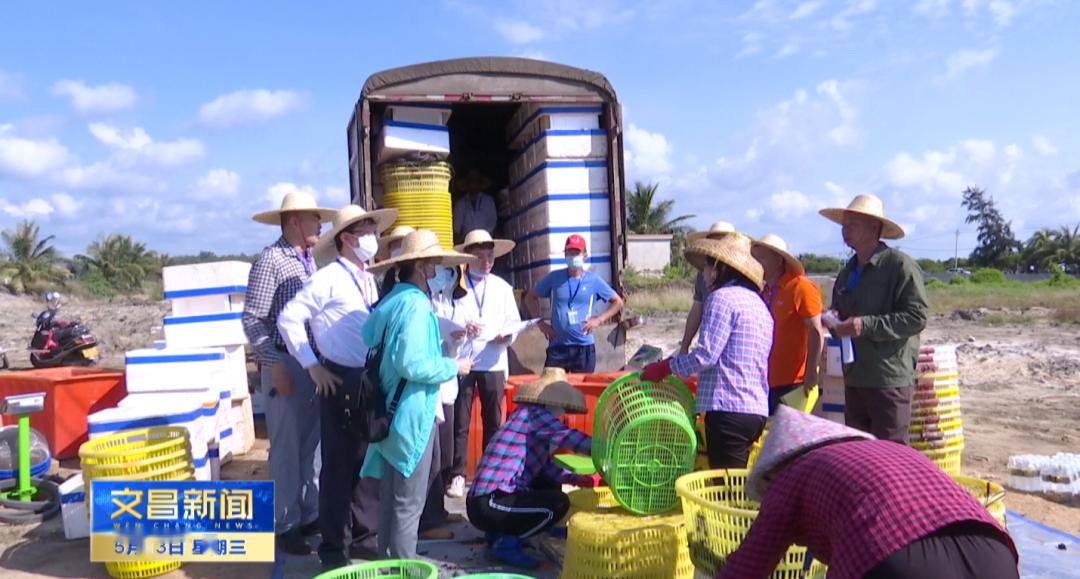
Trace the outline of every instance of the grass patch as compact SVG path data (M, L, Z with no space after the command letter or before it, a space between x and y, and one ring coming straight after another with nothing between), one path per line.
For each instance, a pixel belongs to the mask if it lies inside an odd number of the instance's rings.
M990 314L980 319L979 323L983 325L992 327L1015 326L1030 326L1036 324L1039 319L1028 316L1005 314Z
M639 314L682 312L688 312L692 306L693 298L693 289L691 285L673 284L667 284L628 289L626 299L628 308Z
M1069 321L1080 318L1080 291L1071 287L1057 287L1044 282L1006 282L1002 284L979 284L935 285L927 288L929 304L932 312L940 314L950 314L958 310L976 308L1021 310L1033 307L1044 307L1064 314L1064 319L1058 321Z

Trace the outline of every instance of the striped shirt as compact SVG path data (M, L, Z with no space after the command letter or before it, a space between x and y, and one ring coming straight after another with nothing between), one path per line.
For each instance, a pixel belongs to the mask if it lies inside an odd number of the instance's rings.
M772 345L773 327L772 316L760 296L753 291L740 286L729 285L711 292L706 298L697 346L687 354L674 357L671 366L673 372L681 376L699 375L696 402L697 412L719 411L768 416L768 361Z
M551 445L585 455L591 455L591 438L586 434L567 426L550 413L544 406L533 404L521 404L514 410L489 443L478 466L475 480L469 492L469 496L483 496L499 491L513 493L529 490L534 480L543 478L559 483L575 483L579 477L554 462L551 455Z
M253 264L249 274L242 321L245 333L255 352L256 358L262 366L269 365L288 355L284 341L277 328L277 318L286 305L302 288L315 269L314 260L305 265L302 257L282 235L273 245L267 246Z

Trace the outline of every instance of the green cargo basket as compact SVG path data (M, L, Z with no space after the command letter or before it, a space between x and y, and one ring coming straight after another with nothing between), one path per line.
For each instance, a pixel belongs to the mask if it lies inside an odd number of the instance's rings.
M501 573L486 573L482 574L475 574L460 576L456 579L534 579L533 577L524 575Z
M592 456L596 468L620 505L631 512L644 515L663 513L678 507L679 503L674 486L677 478L694 470L697 448L697 440L694 428L694 401L689 389L673 375L660 382L641 381L640 373L631 373L615 381L603 393L596 404L593 433Z
M433 564L424 561L408 560L389 560L357 564L340 568L317 575L314 579L438 579L438 568Z

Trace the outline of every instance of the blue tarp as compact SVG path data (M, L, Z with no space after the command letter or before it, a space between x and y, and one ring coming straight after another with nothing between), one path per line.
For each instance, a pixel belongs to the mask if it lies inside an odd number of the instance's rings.
M1080 577L1080 538L1060 530L1029 519L1017 513L1009 511L1006 519L1009 532L1019 551L1021 576L1024 579L1060 579Z

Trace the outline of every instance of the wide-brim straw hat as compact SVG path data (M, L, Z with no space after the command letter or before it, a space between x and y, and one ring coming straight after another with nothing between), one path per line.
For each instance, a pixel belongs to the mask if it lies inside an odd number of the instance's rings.
M753 241L753 246L764 248L773 252L782 257L785 262L787 271L795 273L795 275L805 275L805 268L798 259L789 253L786 241L777 235L773 234L767 234L760 239Z
M772 418L772 424L762 446L760 453L748 477L746 488L747 495L752 499L759 502L763 500L769 484L766 479L773 471L799 456L826 444L856 440L874 440L874 436L838 423L780 405Z
M304 191L291 191L283 197L280 209L261 212L254 215L252 220L267 225L280 225L282 215L291 212L313 212L319 214L321 222L325 223L333 220L336 213L333 209L319 207L311 194Z
M568 413L583 414L587 412L586 400L584 394L568 382L565 370L561 368L544 368L539 378L518 388L512 400L516 403L530 403L557 407L562 408Z
M902 239L905 235L903 228L895 222L885 217L884 207L881 199L873 195L862 194L855 197L847 208L828 208L818 211L822 216L838 224L843 224L844 214L851 213L871 217L883 223L882 239Z
M762 266L751 254L752 241L746 234L733 233L725 236L721 239L700 239L693 242L685 249L685 255L688 261L699 270L703 270L708 259L714 259L736 270L748 279L760 290L764 288L764 274Z
M467 253L470 246L485 244L493 244L494 248L494 257L498 258L511 252L515 246L515 242L504 239L494 239L487 230L477 229L469 232L465 237L463 243L454 246L454 250L463 253Z
M737 232L731 223L723 221L719 221L712 224L708 231L698 232L692 232L687 235L688 242L692 242L701 239L709 238L711 236L721 236Z
M375 222L376 234L381 233L392 225L398 216L398 209L384 209L374 210L369 212L354 204L350 204L339 209L335 215L332 229L321 236L314 249L315 255L321 261L328 258L332 259L339 254L334 239L337 235L357 222L370 219Z
M376 255L376 261L381 261L389 258L389 246L394 242L402 239L407 235L415 231L413 227L405 225L399 225L383 233L379 240L379 249Z
M436 234L432 231L424 229L419 229L405 236L402 243L402 251L399 256L382 261L370 267L370 271L375 272L384 271L393 266L409 261L425 259L433 259L438 260L440 264L450 267L466 264L475 263L476 259L474 256L443 249Z

